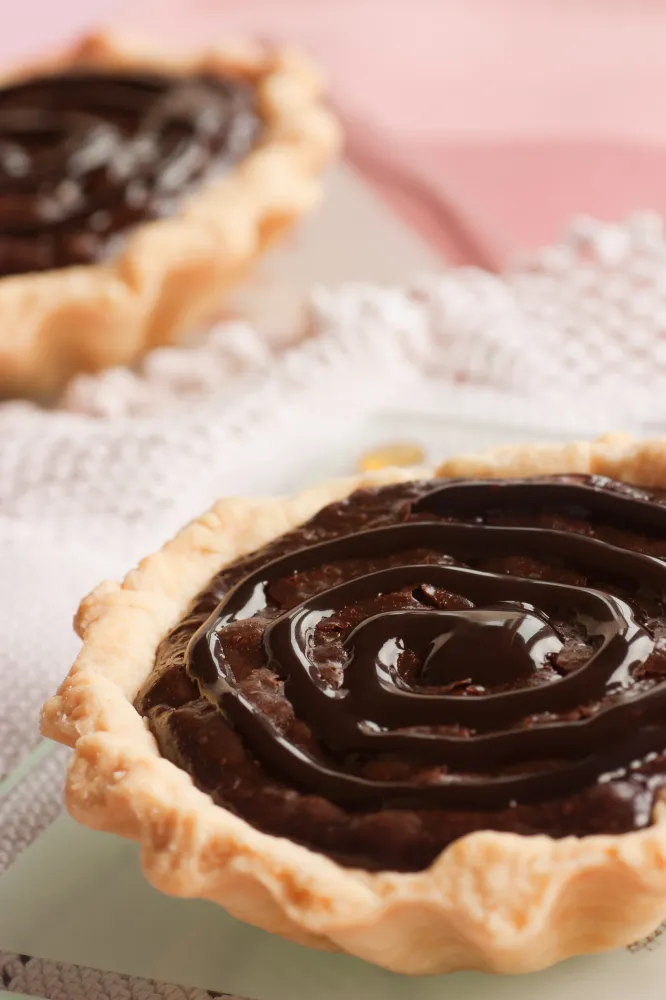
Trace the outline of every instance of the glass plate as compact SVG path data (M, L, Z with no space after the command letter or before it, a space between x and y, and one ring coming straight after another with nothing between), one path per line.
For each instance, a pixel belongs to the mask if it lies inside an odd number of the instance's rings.
M142 878L137 847L114 836L90 832L62 816L27 850L0 881L0 943L7 950L125 974L265 1000L427 1000L548 1000L586 1000L593 991L607 1000L623 1000L632 995L639 981L642 1000L663 1000L666 954L658 937L640 947L599 956L574 959L545 972L523 977L496 977L475 973L414 979L394 975L345 956L320 953L294 945L235 921L220 908L203 901L171 899L159 894Z

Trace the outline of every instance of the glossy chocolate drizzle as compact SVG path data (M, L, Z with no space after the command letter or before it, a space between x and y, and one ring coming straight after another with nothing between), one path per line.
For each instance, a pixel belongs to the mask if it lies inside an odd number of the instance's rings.
M253 88L241 81L202 75L182 78L154 74L73 72L29 80L0 90L0 274L15 274L97 261L113 250L121 234L138 223L173 213L182 197L203 179L243 158L255 142L260 129Z
M411 508L409 520L318 542L265 563L234 586L188 644L187 671L261 764L273 776L302 792L319 795L348 809L442 809L487 810L563 797L666 749L666 684L641 684L635 677L654 651L655 639L643 616L611 591L638 592L660 601L666 593L666 566L660 559L574 531L486 523L490 509L509 520L520 510L546 509L598 520L641 535L666 536L666 507L608 488L605 480L553 480L446 482L421 496ZM315 754L287 739L244 693L225 655L222 637L227 626L255 616L270 605L274 581L350 560L375 559L418 550L444 552L455 565L406 562L363 574L324 590L267 622L262 643L268 668L284 682L284 695L315 736L322 751ZM464 599L462 609L420 607L382 612L363 619L346 635L344 674L339 687L328 682L316 654L323 624L337 612L382 595L439 588ZM518 555L577 569L600 588L477 570L469 563ZM572 618L586 642L587 655L577 667L547 684L532 683L545 667L555 662L566 641L556 622ZM349 762L398 758L420 766L418 780L379 780L362 773ZM407 676L400 666L405 651L415 651L420 665L416 676ZM429 782L421 773L429 765L437 765L437 778Z

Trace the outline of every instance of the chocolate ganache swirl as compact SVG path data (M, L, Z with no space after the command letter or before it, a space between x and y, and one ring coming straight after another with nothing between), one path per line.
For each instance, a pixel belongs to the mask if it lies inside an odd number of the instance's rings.
M81 71L37 78L0 89L0 276L99 261L114 250L122 233L139 223L174 213L182 197L208 176L237 162L251 149L261 131L253 87L243 81L206 75L180 77L137 72L118 74Z
M556 835L627 831L650 823L655 797L666 780L666 504L664 497L598 478L569 476L536 480L414 483L361 492L322 511L312 521L219 573L158 650L154 673L137 700L164 752L218 801L266 831L288 836L349 863L414 870L429 863L445 845L467 832L484 828Z

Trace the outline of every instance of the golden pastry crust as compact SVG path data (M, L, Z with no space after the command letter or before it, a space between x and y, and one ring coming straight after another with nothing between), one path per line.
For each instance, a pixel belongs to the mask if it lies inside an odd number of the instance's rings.
M226 294L280 232L317 204L321 194L323 169L340 147L338 123L322 102L322 83L316 69L301 56L287 49L271 50L255 45L232 44L181 57L105 34L90 37L54 57L7 71L0 82L9 82L69 66L90 66L111 70L131 68L163 70L177 75L203 71L244 77L255 83L264 127L262 141L220 180L209 181L184 201L176 216L143 224L128 234L121 251L107 262L0 278L0 394L48 395L58 390L72 374L130 362L151 346L167 343L215 316Z
M463 837L444 850L427 870L414 873L370 872L339 867L334 861L289 841L261 833L196 790L188 774L161 757L152 736L131 702L152 669L156 645L181 617L194 596L223 565L303 522L323 506L361 487L433 475L434 469L391 470L325 483L290 499L222 500L127 576L122 584L105 582L82 602L75 623L84 645L66 681L43 709L43 734L75 748L67 780L67 805L72 815L87 826L120 834L140 842L144 872L153 885L168 894L214 900L239 918L304 944L345 951L398 972L420 974L471 968L508 973L537 970L573 954L601 951L629 943L652 931L666 916L666 804L658 803L652 827L627 834L560 839L483 831ZM640 485L666 487L666 439L637 443L626 437L609 436L592 443L514 447L450 459L435 471L443 476L522 476L573 472L605 475Z

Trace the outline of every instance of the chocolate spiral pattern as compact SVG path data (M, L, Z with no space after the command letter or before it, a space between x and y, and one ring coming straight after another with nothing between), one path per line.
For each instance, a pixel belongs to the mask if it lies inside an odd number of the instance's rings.
M34 79L0 90L0 274L15 274L97 261L113 250L122 232L141 222L173 213L183 195L214 171L226 168L244 156L256 141L260 128L253 88L241 81L210 76L175 77L142 73L120 74L73 72Z
M565 796L666 748L666 684L641 682L636 678L655 651L655 638L644 613L612 591L616 589L661 603L666 591L666 566L660 559L576 531L487 523L489 509L510 521L517 511L546 509L590 518L622 531L666 537L666 508L609 488L602 481L533 481L447 482L427 492L411 507L409 520L317 542L261 565L235 585L192 639L187 654L187 671L268 773L302 792L319 795L348 809L497 809ZM293 743L245 694L224 652L224 630L269 608L275 582L353 560L374 564L388 558L394 563L325 588L267 621L262 641L266 665L284 684L284 696L317 739L316 751ZM460 608L418 606L369 614L350 629L344 640L345 660L341 684L331 684L321 668L327 620L380 597L409 591L458 595ZM550 565L571 567L599 586L584 586L474 569L475 562L519 556ZM585 655L577 666L547 683L539 683L540 672L556 664L568 638L558 623L567 620L583 638ZM368 775L367 762L398 759L409 763L413 775L405 780L383 780ZM444 553L450 565L408 560L395 566L395 555L417 551ZM408 652L418 660L416 674L407 677L400 662Z

